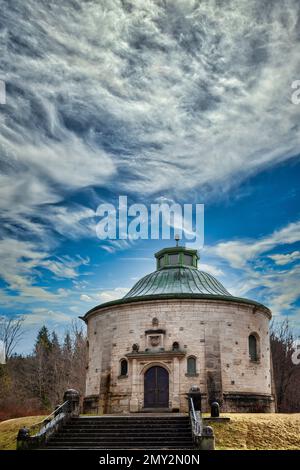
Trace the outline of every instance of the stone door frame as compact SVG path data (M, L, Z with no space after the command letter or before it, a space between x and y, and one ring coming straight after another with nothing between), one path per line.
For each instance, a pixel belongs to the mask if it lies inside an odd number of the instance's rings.
M153 411L158 408L169 408L170 404L169 396L170 394L169 385L170 387L170 375L169 370L161 365L152 365L146 369L143 373L144 381L143 379L144 385L144 408L153 408ZM151 390L153 387L154 383L160 387L165 391L163 396L164 396L163 404L159 405L156 400L160 401L159 400L159 396L156 394L154 394L154 402L151 404L148 403L148 407L146 403L152 395ZM148 378L148 390L146 388L146 377L151 370L154 374L155 378L154 377L154 382L149 382ZM146 395L146 391L148 391L149 395Z
M151 354L147 353L132 353L127 355L128 360L130 361L131 379L131 395L129 405L129 412L139 412L143 411L144 405L144 375L147 370L154 366L164 367L169 372L169 410L180 410L180 359L187 355L182 351L174 352L172 351L171 353L163 352ZM155 408L153 408L153 412L155 412Z

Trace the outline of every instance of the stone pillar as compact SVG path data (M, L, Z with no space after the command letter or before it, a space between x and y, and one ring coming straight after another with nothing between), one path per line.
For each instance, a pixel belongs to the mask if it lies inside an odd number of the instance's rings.
M132 381L131 396L129 405L130 411L131 412L138 412L139 410L138 390L139 380L137 366L137 360L133 358L132 363L132 368L131 366L132 374Z
M220 339L219 322L211 321L207 323L205 330L205 366L207 374L207 385L208 405L210 406L212 402L217 401L221 405L223 401L222 378L221 356L220 343Z
M74 414L72 415L78 416L80 411L79 407L80 403L80 396L79 392L73 389L67 389L64 394L63 398L64 402L68 400L68 403L69 413Z
M179 411L180 407L180 375L179 360L176 356L173 359L173 386L172 397L171 406L173 410L178 409Z
M19 450L26 450L30 448L30 443L29 445L30 440L30 436L29 429L25 427L19 429L17 437L17 444L16 449Z
M197 446L199 450L215 450L215 439L214 435L213 430L210 426L205 426L202 433Z

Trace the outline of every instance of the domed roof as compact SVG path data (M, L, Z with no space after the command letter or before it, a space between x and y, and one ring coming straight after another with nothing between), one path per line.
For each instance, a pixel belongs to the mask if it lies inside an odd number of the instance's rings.
M197 251L185 248L180 246L170 248L166 248L156 253L157 270L141 278L123 298L104 303L93 308L87 312L83 318L86 322L90 314L99 310L110 306L150 300L187 299L206 299L227 301L251 304L266 311L268 315L272 315L269 309L256 301L232 296L220 282L213 276L206 272L198 270L198 261L199 257Z
M177 267L166 267L160 270L151 273L140 279L124 297L125 298L152 295L175 294L209 294L219 296L229 296L231 295L219 281L210 274L191 267L175 266Z
M210 274L197 269L199 256L196 250L187 249L184 247L178 246L164 249L155 254L157 261L157 270L147 275L138 281L129 292L125 295L124 299L156 295L181 294L197 295L204 294L219 296L232 296L221 283Z

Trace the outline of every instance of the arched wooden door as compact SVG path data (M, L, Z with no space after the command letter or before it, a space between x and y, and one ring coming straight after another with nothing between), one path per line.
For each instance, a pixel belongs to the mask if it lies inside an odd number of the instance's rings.
M169 374L167 370L162 367L158 366L153 366L147 370L144 376L144 408L163 408L169 406Z

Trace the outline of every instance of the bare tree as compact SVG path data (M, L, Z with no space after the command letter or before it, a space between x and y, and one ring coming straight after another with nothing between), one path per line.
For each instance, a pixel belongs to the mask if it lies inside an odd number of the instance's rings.
M297 377L299 374L299 367L293 364L292 357L295 346L295 338L289 323L288 319L287 319L279 323L272 323L270 336L273 367L277 401L278 411L295 411L300 405L299 389L296 385Z
M59 338L55 331L51 332L44 326L39 330L32 353L24 356L13 354L16 345L21 336L21 318L9 319L0 317L1 337L6 340L8 361L4 367L0 366L0 420L30 414L44 414L54 409L57 404L61 402L64 392L68 388L76 388L83 397L85 385L86 363L86 354L87 348L86 333L82 325L77 322L72 323L70 332L66 331L63 337Z
M72 373L72 381L73 385L82 395L84 394L85 386L86 367L87 361L87 342L86 333L81 324L78 323L78 321L73 321L72 324L73 350Z
M13 317L9 318L1 315L0 320L0 340L4 343L5 351L5 357L6 361L11 357L17 345L21 339L23 335L22 327L24 319L23 317Z

